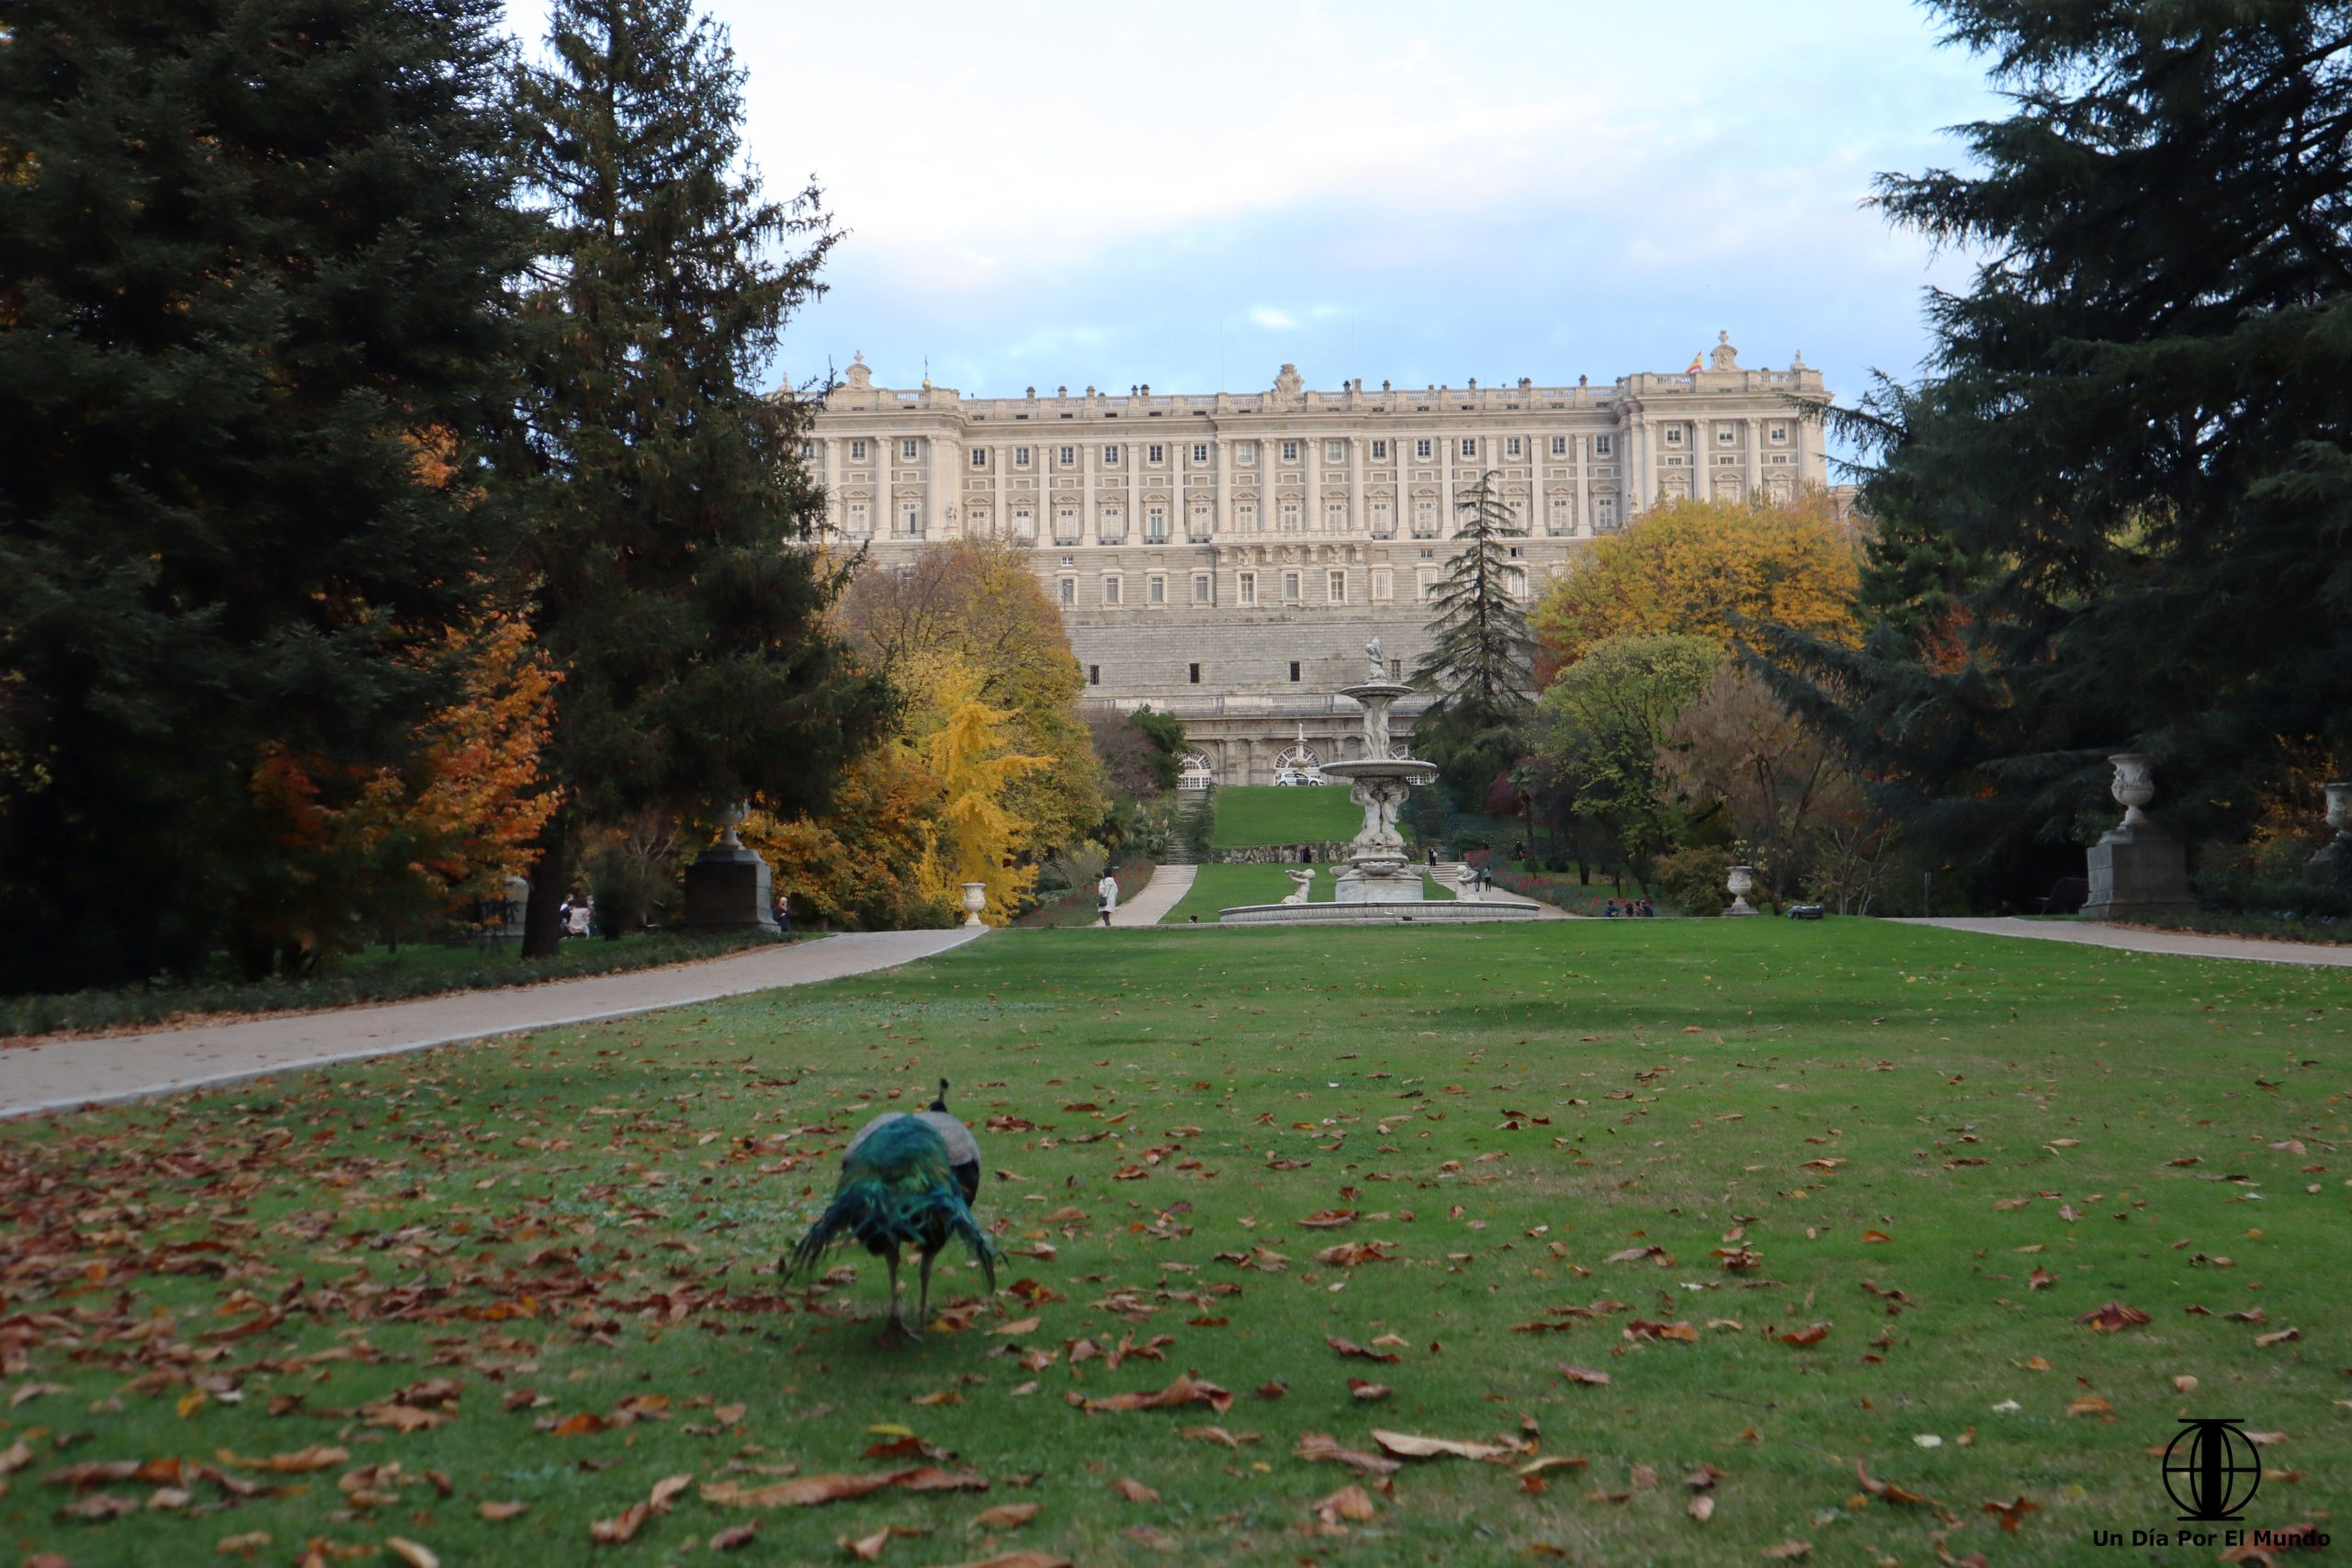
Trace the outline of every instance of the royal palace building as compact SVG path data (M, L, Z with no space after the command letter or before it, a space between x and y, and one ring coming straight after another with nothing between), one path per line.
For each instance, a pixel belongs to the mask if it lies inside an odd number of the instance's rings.
M827 490L830 527L888 568L945 538L1011 538L1028 546L1086 674L1088 702L1129 709L1147 705L1184 720L1192 746L1188 783L1269 783L1285 763L1343 758L1359 743L1360 710L1333 690L1363 675L1365 644L1377 636L1393 674L1408 676L1428 644L1424 602L1449 562L1459 501L1489 471L1526 535L1511 543L1519 590L1531 599L1597 535L1616 530L1648 507L1680 497L1788 499L1827 481L1821 427L1804 406L1828 400L1819 375L1797 356L1787 370L1743 368L1727 340L1685 374L1632 374L1606 385L1488 387L1310 390L1286 364L1267 391L1202 396L1071 394L967 400L951 389L886 389L860 359L826 397L805 452ZM1418 709L1408 700L1395 720L1400 745Z

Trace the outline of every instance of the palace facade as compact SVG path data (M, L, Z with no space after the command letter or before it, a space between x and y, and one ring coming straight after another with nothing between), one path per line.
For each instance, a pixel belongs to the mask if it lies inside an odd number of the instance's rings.
M1189 783L1269 783L1284 763L1352 755L1361 728L1358 707L1333 691L1363 676L1365 644L1378 636L1394 675L1407 676L1428 645L1424 602L1453 555L1457 502L1487 472L1527 534L1511 544L1518 590L1531 599L1582 549L1649 507L1679 497L1790 499L1827 480L1821 427L1804 409L1828 400L1819 375L1796 357L1786 370L1744 368L1725 338L1705 366L1681 374L1634 373L1605 385L1488 387L1311 390L1287 364L1266 392L1179 397L1098 392L967 400L948 388L879 388L861 358L824 400L805 453L826 489L830 528L887 567L945 538L1012 538L1028 546L1088 677L1088 702L1128 710L1147 705L1184 720L1192 744ZM1394 721L1401 745L1419 708L1408 701Z

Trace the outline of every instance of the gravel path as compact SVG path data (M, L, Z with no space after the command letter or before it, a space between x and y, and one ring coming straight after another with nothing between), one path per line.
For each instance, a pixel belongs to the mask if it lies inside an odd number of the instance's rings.
M2161 931L2090 922L2072 923L2008 917L1997 918L1907 919L1898 922L2000 936L2076 943L2152 953L2320 966L2352 967L2352 946L2272 941L2186 932Z
M1198 868L1189 865L1159 865L1145 886L1112 912L1112 927L1149 926L1158 923L1192 887Z

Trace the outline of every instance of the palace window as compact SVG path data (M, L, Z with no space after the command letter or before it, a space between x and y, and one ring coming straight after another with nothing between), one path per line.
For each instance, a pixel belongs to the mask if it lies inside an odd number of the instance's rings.
M908 502L901 509L901 531L904 536L919 538L923 533L921 505L917 502Z
M1065 446L1058 448L1057 460L1058 466L1064 468L1073 468L1076 463L1075 447Z
M1612 449L1611 435L1601 434L1594 437L1594 452L1597 457L1610 457Z
M854 439L850 442L850 454L852 460L862 462L867 459L867 442L863 439Z
M1054 542L1060 545L1074 545L1080 541L1080 521L1079 508L1074 505L1059 505L1054 511Z
M851 501L847 508L847 531L854 536L865 536L870 534L871 526L868 502L862 501Z
M1164 543L1168 535L1168 516L1166 505L1159 503L1147 505L1145 536L1148 543Z
M1416 441L1415 457L1421 461L1430 459L1432 453L1432 442L1427 438L1420 438Z
M1196 468L1204 468L1209 465L1209 446L1204 443L1194 443L1192 448L1192 465Z
M1412 521L1412 532L1415 537L1436 537L1438 531L1437 502L1432 498L1421 497L1415 499Z
M1057 580L1057 594L1058 604L1064 607L1075 606L1075 579L1069 577L1062 577Z
M976 447L969 452L970 467L974 469L984 469L987 466L987 449Z
M1333 498L1327 502L1324 525L1327 532L1338 534L1347 532L1349 524L1347 503L1343 498Z
M1716 437L1719 445L1727 446L1735 444L1736 437L1736 428L1728 423L1717 427Z
M1665 433L1665 443L1669 446L1680 446L1684 437L1681 426L1667 426Z
M1102 603L1107 606L1119 605L1122 602L1122 579L1116 574L1105 574L1102 581Z
M1374 602L1385 603L1393 599L1393 570L1385 568L1373 570L1370 575L1370 590L1372 598Z
M1789 438L1788 426L1782 423L1775 423L1769 426L1769 438L1771 443L1778 445L1786 444Z
M1514 436L1507 438L1506 446L1506 456L1511 458L1521 457L1523 454L1523 443L1521 437Z
M1157 443L1148 446L1147 455L1148 465L1155 467L1163 466L1165 459L1165 446Z
M1254 465L1257 457L1257 444L1253 441L1240 441L1234 444L1236 461L1244 466Z
M1567 437L1556 435L1550 438L1550 454L1554 457L1564 457L1567 455Z
M1192 579L1192 602L1196 604L1208 604L1211 601L1211 578L1205 574L1195 574Z
M1098 536L1103 542L1121 542L1125 536L1125 519L1123 507L1115 504L1101 507L1098 521Z
M1388 456L1388 442L1384 439L1375 439L1371 444L1371 458L1375 461L1385 461Z
M1013 461L1015 468L1025 468L1031 466L1031 448L1027 446L1016 446L1013 451Z
M920 448L918 440L910 438L901 441L901 461L911 462L917 460Z
M1347 575L1345 571L1334 570L1327 573L1327 603L1336 605L1344 605L1347 602Z
M974 507L969 509L967 515L970 532L975 536L992 536L990 511L984 507Z
M1236 527L1242 534L1257 534L1260 530L1260 521L1256 503L1249 502L1237 503L1235 509Z
M1301 662L1295 660L1288 663L1289 680L1293 682L1299 682L1302 677Z
M1282 461L1287 465L1298 462L1299 450L1298 444L1295 441L1286 441L1282 444Z
M1024 540L1034 539L1035 534L1035 514L1032 509L1025 507L1015 507L1012 515L1012 535L1015 538Z
M1570 497L1562 495L1555 495L1548 498L1547 533L1554 536L1564 536L1572 532L1572 513Z
M1394 537L1394 514L1392 502L1384 498L1375 498L1369 504L1370 533L1374 539Z
M1434 569L1424 567L1417 570L1417 597L1424 603L1434 598L1438 581Z
M1201 683L1201 664L1194 662L1188 665L1189 682L1196 685Z
M1334 439L1326 441L1326 459L1329 464L1335 465L1344 464L1347 458L1346 442L1342 440Z
M1479 451L1478 439L1475 437L1464 437L1459 442L1459 457L1464 459L1476 459Z
M1104 467L1116 467L1120 464L1122 448L1120 445L1112 444L1103 446L1102 452Z
M1280 504L1280 530L1284 533L1296 533L1302 530L1302 503L1295 500L1284 500Z
M800 455L803 461L815 461L818 455L818 446L814 440L804 440L800 446Z
M1089 664L1088 669L1088 684L1092 685L1099 685L1101 682L1101 673L1099 664Z
M1254 607L1257 604L1257 580L1255 572L1244 571L1237 575L1237 600L1242 606Z
M1151 605L1164 605L1166 602L1166 580L1163 576L1154 575L1147 578L1147 603Z
M1188 538L1195 542L1207 540L1214 536L1214 509L1207 502L1196 502L1191 507L1188 518Z
M1616 502L1614 497L1606 495L1596 498L1593 503L1595 529L1602 531L1613 529L1616 525Z
M1282 578L1283 599L1285 603L1298 603L1302 601L1302 574L1296 571L1284 571Z

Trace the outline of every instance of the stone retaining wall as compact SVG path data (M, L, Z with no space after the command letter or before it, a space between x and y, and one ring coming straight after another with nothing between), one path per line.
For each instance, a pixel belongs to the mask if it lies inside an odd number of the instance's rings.
M1212 851L1213 863L1247 864L1303 863L1303 851L1312 850L1314 863L1317 865L1343 864L1347 861L1351 846L1345 840L1300 844L1269 845Z

